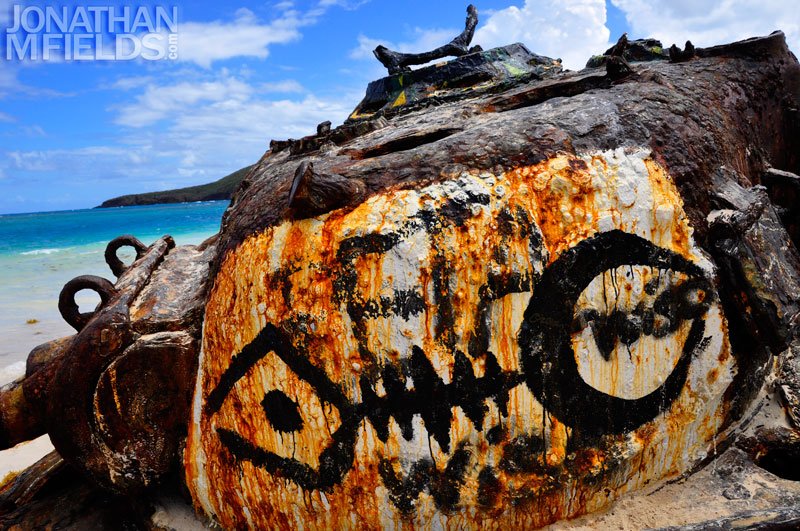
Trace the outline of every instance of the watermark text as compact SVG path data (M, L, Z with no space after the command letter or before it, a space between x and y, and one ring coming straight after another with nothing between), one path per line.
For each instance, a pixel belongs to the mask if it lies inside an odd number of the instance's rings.
M178 59L178 7L84 6L25 6L15 5L12 9L11 26L5 29L6 60L29 61L58 61L131 60L139 58L146 60Z

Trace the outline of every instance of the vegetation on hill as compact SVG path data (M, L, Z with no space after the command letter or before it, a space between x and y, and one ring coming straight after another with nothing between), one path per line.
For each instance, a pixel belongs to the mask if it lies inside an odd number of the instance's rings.
M202 185L164 191L125 195L104 201L98 208L107 208L114 207L188 202L218 200L230 199L233 193L253 166L248 166L214 182Z

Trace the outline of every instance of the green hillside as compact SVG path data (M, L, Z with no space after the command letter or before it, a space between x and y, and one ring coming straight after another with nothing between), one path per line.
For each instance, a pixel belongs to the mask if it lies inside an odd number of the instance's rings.
M239 170L217 181L207 184L178 189L138 194L125 195L104 201L98 208L106 208L124 206L149 205L154 204L191 202L230 199L233 193L252 167L250 166Z

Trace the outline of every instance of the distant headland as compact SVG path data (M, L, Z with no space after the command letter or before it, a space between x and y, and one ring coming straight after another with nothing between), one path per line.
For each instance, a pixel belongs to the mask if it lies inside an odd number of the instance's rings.
M230 199L233 193L253 166L248 166L212 183L171 190L119 196L105 201L96 208L107 208L125 206L134 206L158 204L218 200Z

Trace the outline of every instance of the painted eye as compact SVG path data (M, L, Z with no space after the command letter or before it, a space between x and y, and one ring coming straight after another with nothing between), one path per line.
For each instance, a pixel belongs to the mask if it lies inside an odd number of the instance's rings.
M674 252L658 247L640 237L615 230L585 240L563 254L547 268L535 290L525 314L519 337L520 355L526 382L538 400L561 420L587 436L628 432L653 419L672 404L683 389L694 353L702 347L705 328L704 315L708 307L711 289L700 267ZM651 359L654 371L641 370L634 354L644 338L672 341L673 357L669 356L670 348L641 349L662 357ZM651 268L672 272L673 278L661 288L649 279L635 279L636 274ZM628 270L631 282L627 284L617 276L616 270ZM608 285L602 286L603 279L608 279L614 293L613 304L608 303ZM619 380L631 380L633 384L622 390L616 387Z
M338 482L352 460L352 444L338 444L355 438L356 425L349 420L352 408L336 385L332 383L322 371L311 365L276 327L269 325L234 358L207 400L207 408L218 436L224 447L240 462L248 462L277 476L293 480L304 488L319 489Z

